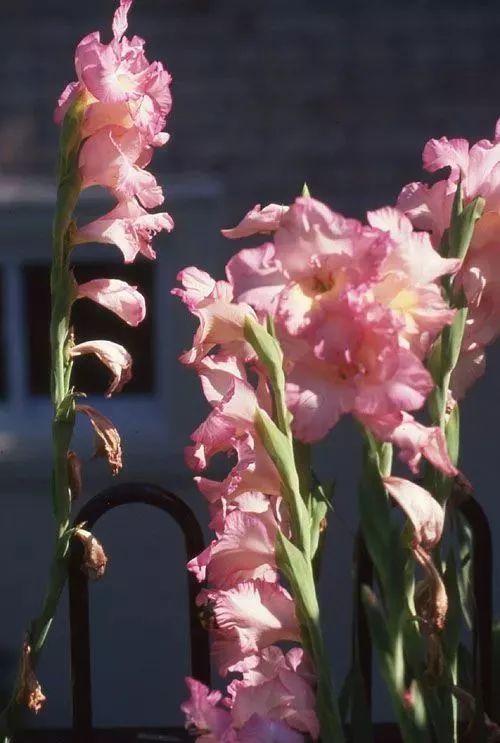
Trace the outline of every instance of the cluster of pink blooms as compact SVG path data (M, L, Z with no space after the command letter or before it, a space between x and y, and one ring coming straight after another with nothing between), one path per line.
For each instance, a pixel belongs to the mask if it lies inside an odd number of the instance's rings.
M116 245L122 253L126 263L131 263L139 253L149 259L155 259L152 238L162 230L170 231L173 227L172 217L166 212L150 213L146 210L158 206L165 200L162 191L155 178L147 169L155 148L164 145L170 136L163 131L172 103L170 91L171 78L160 62L149 63L145 55L144 40L134 35L130 40L125 34L132 0L121 0L112 23L113 40L107 44L101 42L99 31L89 34L78 44L75 54L76 81L69 84L62 93L54 115L56 123L61 124L71 105L79 98L85 108L79 163L82 190L95 185L105 187L118 202L109 213L78 229L72 237L73 244L96 242ZM75 291L75 299L88 298L113 312L129 325L136 326L144 319L146 311L145 300L137 288L120 279L94 279L78 285ZM78 344L69 351L73 357L93 352L110 370L113 377L108 395L118 391L130 379L132 359L125 348L109 340L95 340ZM104 433L97 411L84 406L94 427Z
M188 721L202 736L202 741L293 740L304 733L316 740L319 730L314 710L314 682L304 650L295 647L285 655L279 644L300 639L292 598L279 582L274 548L277 529L290 536L286 508L281 498L281 480L253 427L257 408L272 411L265 373L243 333L245 319L273 316L284 355L287 405L293 416L294 437L306 443L321 440L344 414L351 413L379 439L397 444L402 459L416 472L423 456L448 475L455 475L441 430L418 423L411 414L422 407L434 384L423 362L432 342L455 315L443 298L438 280L460 269L460 261L443 258L434 250L427 232L415 232L409 219L394 207L369 213L367 225L332 212L323 204L305 195L288 208L275 205L251 210L237 227L223 232L229 239L267 232L274 239L259 247L242 249L226 264L227 281L217 281L193 266L178 275L183 287L173 290L199 320L192 347L180 359L195 368L212 411L192 435L193 445L186 450L188 465L202 472L216 453L227 452L235 457L234 466L221 482L197 475L197 485L208 502L217 539L187 567L210 586L199 595L212 622L213 653L221 674L236 673L225 698L190 679L191 700L183 705ZM425 561L430 541L419 533L429 524L425 514L431 495L406 480L387 478L387 491L410 515L415 525L415 550ZM289 727L279 738L272 732L278 720ZM261 725L258 737L248 737L247 725ZM416 512L421 498L422 514ZM267 737L261 732L270 725Z
M228 284L215 283L207 276L199 286L195 283L196 269L189 269L181 275L190 309L201 319L192 350L181 359L197 366L213 346L230 350L241 363L252 359L242 337L242 324L247 313L262 319L267 314L274 317L285 360L287 403L292 415L294 436L304 442L315 442L323 438L344 414L350 413L381 440L394 443L413 472L417 472L422 456L448 475L455 474L440 429L422 426L412 415L422 407L434 384L423 362L432 342L455 315L441 294L439 279L460 269L460 260L442 258L433 247L428 233L414 231L410 220L397 209L387 207L368 214L368 224L345 218L310 197L300 197L290 207L272 206L252 209L237 227L223 232L228 238L244 237L260 232L272 233L275 238L259 247L242 249L226 265ZM208 420L191 455L201 462L212 435ZM218 358L209 362L219 368Z
M398 206L412 221L415 227L429 232L434 246L438 248L450 221L451 208L458 183L461 183L465 204L480 195L485 201L485 207L482 215L476 224L470 247L462 267L456 278L456 285L462 288L468 305L468 317L461 356L452 380L454 394L459 400L484 371L485 363L485 347L494 341L500 332L500 119L496 126L494 141L480 140L471 147L465 139L432 139L426 145L423 152L423 165L426 170L433 173L444 168L450 169L449 176L430 185L418 182L407 185L402 191L398 200Z
M184 363L195 365L205 395L212 408L208 418L192 435L194 444L186 451L189 464L197 471L205 470L213 456L222 452L237 456L234 466L222 482L198 476L197 485L208 501L215 540L187 566L202 581L207 581L210 587L201 591L199 601L210 624L214 658L221 676L232 675L226 695L212 691L194 679L187 679L191 697L182 707L189 724L205 743L223 740L227 743L279 741L293 743L304 740L304 735L317 739L319 731L315 708L314 675L307 655L299 645L300 633L292 597L279 581L275 552L277 530L290 534L287 508L281 496L281 482L274 466L255 432L254 420L257 407L270 411L270 399L265 377L250 346L243 341L241 328L245 317L251 311L248 306L232 304L232 286L226 281L215 282L204 272L192 267L181 273L183 288L174 290L200 320L200 328L196 334L193 349L183 356ZM257 383L253 386L248 375L252 367ZM217 326L217 339L210 334L211 326Z

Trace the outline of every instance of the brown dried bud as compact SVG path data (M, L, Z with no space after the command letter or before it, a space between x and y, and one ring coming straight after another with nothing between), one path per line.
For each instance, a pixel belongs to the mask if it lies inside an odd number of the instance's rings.
M473 487L470 481L460 471L453 480L452 497L454 505L459 506L463 501L473 497Z
M108 559L100 542L89 532L81 528L75 530L75 535L80 539L84 546L84 553L82 567L82 571L92 580L98 580L104 575Z
M17 697L18 703L26 707L31 711L37 714L42 708L46 698L36 677L32 666L31 655L31 648L26 640L23 646L20 679L20 686Z
M93 407L86 405L76 405L76 411L87 415L96 435L95 440L95 451L94 456L107 459L113 475L118 474L122 467L122 457L121 442L119 434L116 428L109 419Z
M80 496L82 489L82 462L74 451L70 450L67 455L68 471L68 478L70 491L72 500L74 500Z

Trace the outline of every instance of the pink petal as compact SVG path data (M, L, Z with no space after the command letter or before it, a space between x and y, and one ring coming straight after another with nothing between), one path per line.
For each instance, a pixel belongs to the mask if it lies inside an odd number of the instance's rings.
M241 582L234 588L215 592L212 597L214 603L213 610L219 630L235 630L242 654L247 655L280 641L289 640L300 641L300 635L293 600L285 589L276 584L261 581Z
M128 24L127 16L133 1L134 0L120 0L119 7L116 9L113 20L112 27L114 37L118 42L127 30Z
M268 233L276 231L280 225L281 219L289 208L282 205L270 204L262 209L259 203L254 208L250 210L236 227L229 229L220 230L225 237L232 239L246 237L259 233Z
M205 553L188 563L188 568L197 574L202 581L204 570L199 568L206 567L206 575L210 584L223 588L228 588L244 581L260 579L270 581L276 581L277 573L274 548L277 526L274 521L274 530L258 516L235 510L228 514L225 520L224 531L218 540L210 546L210 555Z
M73 82L68 84L61 94L58 101L57 106L54 112L54 122L59 125L63 123L62 122L66 113L79 94L83 92L83 86L78 82Z
M80 151L79 161L82 180L82 188L98 185L112 189L122 201L136 197L148 209L160 205L164 199L161 188L152 174L145 170L138 164L146 146L145 138L134 127L126 129L116 126L108 126L99 130L84 142Z
M445 136L438 140L434 139L429 140L425 146L423 152L423 162L424 168L430 172L434 172L445 167L450 167L452 178L457 179L460 173L466 175L469 164L469 144L467 140L461 139L454 139L448 140Z
M428 491L412 482L398 477L385 477L383 479L386 490L406 514L412 523L415 533L415 543L422 546L423 550L430 551L435 547L441 538L444 522L444 510Z
M272 720L263 718L257 715L253 715L243 728L238 732L238 743L303 743L304 739L303 735L292 729L284 723L278 720Z
M274 248L271 243L267 243L258 248L243 249L232 257L226 266L226 274L229 282L233 288L236 301L246 303L252 306L256 311L273 313L277 297L285 285L285 279L280 268L274 259Z
M186 716L186 727L191 727L200 732L208 732L214 735L213 742L221 740L224 733L229 727L231 722L230 713L219 705L222 699L222 694L218 691L211 691L203 684L192 678L187 677L186 681L190 694L190 698L181 705L181 709Z
M120 203L106 215L78 229L74 239L75 244L94 242L109 244L115 244L122 252L126 263L132 262L139 253L152 260L156 255L151 245L153 237L162 230L171 231L174 225L172 219L168 213L149 214L134 198Z
M95 341L89 341L73 346L70 350L70 355L74 358L83 355L91 353L95 354L99 360L109 368L113 376L106 397L110 397L114 393L120 392L125 384L132 378L132 358L126 349L122 346L111 341L103 340L97 340Z
M95 279L78 286L78 298L87 298L92 300L116 314L129 325L136 326L145 319L146 312L145 299L135 287L117 279Z

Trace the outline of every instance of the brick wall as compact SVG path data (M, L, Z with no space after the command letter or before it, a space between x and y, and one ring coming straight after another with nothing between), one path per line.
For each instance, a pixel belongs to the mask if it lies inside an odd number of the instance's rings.
M500 109L498 43L500 28L500 6L495 2L355 2L321 0L136 0L132 21L133 31L147 37L151 55L165 60L175 79L175 109L169 126L174 137L166 153L157 156L157 168L168 173L200 171L217 175L227 188L231 212L236 215L252 201L290 198L307 178L314 193L355 214L393 199L401 184L419 175L419 152L428 136L463 133L469 137L489 136ZM72 54L75 42L91 29L102 28L106 33L114 3L110 0L89 0L77 4L61 0L4 0L1 10L3 62L0 66L0 167L4 172L51 172L56 134L50 118L53 102L65 82L72 78Z

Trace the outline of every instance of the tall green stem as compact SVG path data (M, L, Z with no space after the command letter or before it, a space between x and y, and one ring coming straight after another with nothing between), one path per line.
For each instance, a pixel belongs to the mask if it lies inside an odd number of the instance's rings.
M53 407L52 434L53 450L52 499L56 525L56 536L47 589L39 615L33 620L28 632L27 642L31 649L30 658L31 667L35 669L50 629L67 578L67 560L71 530L70 526L71 498L69 486L67 457L73 430L75 413L70 384L71 363L65 352L69 336L71 308L74 297L74 281L69 265L72 217L81 188L81 181L78 165L78 157L81 140L81 127L85 108L83 101L78 99L65 116L60 141L57 198L53 229L53 251L51 275L51 313L50 332L51 354L51 396ZM0 740L9 743L13 731L18 727L22 711L22 658L12 696L0 719Z
M330 670L322 633L313 562L318 547L321 516L325 509L325 501L318 500L309 492L311 479L304 470L307 466L305 460L299 469L296 457L297 446L293 439L290 423L292 419L285 402L285 376L283 370L283 355L275 334L272 320L269 320L267 330L249 317L245 326L245 338L253 347L267 371L273 396L275 422L263 411L257 411L255 422L257 432L281 477L284 497L290 514L292 541L278 531L276 549L277 564L289 583L295 602L303 646L308 651L315 668L317 680L317 711L320 724L321 738L324 743L343 743L344 735L337 701L332 686Z

